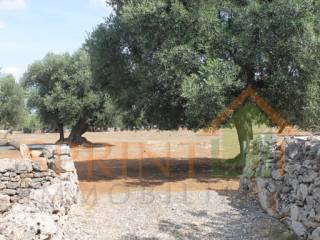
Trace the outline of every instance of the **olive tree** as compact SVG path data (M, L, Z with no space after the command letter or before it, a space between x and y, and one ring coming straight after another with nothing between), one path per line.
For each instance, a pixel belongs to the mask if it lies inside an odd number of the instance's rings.
M15 78L11 75L0 77L0 127L4 129L16 128L21 126L24 117L26 113L25 102L24 104L25 94L23 88L16 82Z
M90 127L96 124L107 125L115 118L116 113L111 100L107 93L100 90L93 80L90 67L90 61L89 57L84 50L79 50L71 55L67 53L63 54L48 54L41 60L31 64L23 77L23 84L28 90L29 94L29 98L28 102L30 107L36 109L44 123L54 128L58 128L60 133L60 137L59 141L64 141L64 126L71 126L72 130L67 140L72 143L82 143L85 139L81 137Z

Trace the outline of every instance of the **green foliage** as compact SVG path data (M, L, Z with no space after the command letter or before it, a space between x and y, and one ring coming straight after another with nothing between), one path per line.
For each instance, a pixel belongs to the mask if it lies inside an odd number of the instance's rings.
M108 19L105 24L99 25L89 38L86 45L91 58L94 78L116 98L123 110L127 112L125 119L130 116L130 122L134 124L133 118L145 124L156 125L161 128L174 128L183 125L195 128L205 126L250 83L268 102L272 107L291 122L305 128L310 128L315 125L319 115L318 106L320 102L318 94L320 88L319 79L320 64L319 59L319 20L320 6L317 0L237 1L173 0L135 1L115 0L111 1L116 8L116 15Z
M198 128L201 127L206 127L208 123L214 119L219 112L223 111L225 107L232 100L234 89L243 89L243 84L237 78L239 70L233 63L225 62L216 59L212 59L204 64L200 69L199 72L191 75L184 80L182 87L182 96L187 100L185 105L186 115L188 120L189 126Z
M49 126L56 128L59 123L72 124L74 114L73 105L68 105L72 102L73 94L64 94L64 88L63 84L67 84L69 77L71 58L70 54L48 54L45 58L30 65L23 77L22 82L29 92L28 106L32 109L36 109L38 111L42 121ZM54 103L55 98L59 102ZM61 99L58 99L60 95Z
M12 75L8 75L0 78L0 127L6 129L19 127L22 123L26 112L24 100L24 91L22 87L17 83Z
M313 84L319 81L319 62L318 58L319 48L319 6L318 1L308 0L291 0L289 1L279 0L277 1L248 1L241 5L233 4L229 7L233 16L227 30L226 38L231 39L230 55L237 65L241 67L242 71L241 78L254 86L276 111L280 112L283 117L287 119L292 123L307 128L311 127L306 124L306 119L310 119L309 113L304 110L310 103L309 99L311 84L314 90L319 92L319 84Z
M163 129L171 129L187 123L184 111L185 99L182 95L182 82L192 74L197 73L206 58L205 54L210 48L211 43L205 38L213 38L209 33L215 32L213 27L211 31L211 21L219 22L206 13L209 19L202 17L200 21L197 13L199 8L196 3L193 8L186 9L185 4L178 1L172 1L169 6L167 1L128 1L123 5L117 15L107 20L105 24L99 25L89 38L86 45L92 60L93 77L117 100L118 105L125 112L124 117L128 125L155 125Z
M90 67L90 61L89 57L84 50L80 50L72 55L68 54L49 54L42 60L36 62L29 67L23 78L23 84L28 89L30 94L29 99L29 107L37 110L43 122L53 128L64 126L74 126L80 118L89 126L93 126L99 124L104 126L110 124L112 119L116 116L116 112L112 105L112 102L108 94L100 90L93 80Z
M86 45L92 60L93 77L103 88L110 93L124 113L123 117L126 125L155 125L161 129L172 129L182 126L197 128L206 126L248 85L253 86L272 108L292 124L307 129L313 129L317 126L320 115L319 107L320 77L320 4L318 0L282 0L270 1L258 0L246 1L224 0L211 1L203 0L110 0L116 11L115 15L102 24L89 36ZM267 122L264 114L255 110L252 103L247 103L242 110L235 111L232 117L232 121L237 129L242 159L246 156L249 144L252 139L252 124Z
M24 122L22 126L22 129L24 133L33 133L37 131L42 129L43 126L38 115L34 113L30 113L25 117Z
M246 162L245 167L243 171L243 175L246 177L271 177L272 165L273 163L274 165L274 157L276 157L272 155L272 149L274 141L273 136L271 135L261 135L253 139L253 140L250 145L250 150L248 153L248 157L246 158Z

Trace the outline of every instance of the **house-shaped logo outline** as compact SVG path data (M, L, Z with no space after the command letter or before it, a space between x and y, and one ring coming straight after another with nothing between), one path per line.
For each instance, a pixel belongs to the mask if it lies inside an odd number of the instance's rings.
M236 110L241 107L246 100L250 99L264 112L279 129L277 134L282 135L294 135L298 133L298 129L292 126L283 118L275 111L273 109L263 98L259 96L256 90L249 85L244 89L238 97L231 102L231 104L212 121L209 127L204 129L204 132L214 134L220 127L223 122Z

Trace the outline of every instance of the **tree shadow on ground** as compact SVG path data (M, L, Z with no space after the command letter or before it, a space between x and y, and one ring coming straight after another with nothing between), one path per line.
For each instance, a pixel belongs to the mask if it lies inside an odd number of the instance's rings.
M297 239L287 228L284 224L264 213L257 202L253 199L236 191L218 191L219 195L227 196L228 204L235 210L231 211L230 210L219 212L213 215L208 214L206 210L196 211L188 211L187 213L194 217L204 219L205 223L200 224L200 226L189 222L179 222L179 223L168 220L161 220L159 224L160 231L168 234L176 239L191 239L195 240L214 239L224 240L237 239L259 239L282 240L295 240Z
M185 213L192 216L195 220L192 222L188 222L181 219L174 221L170 219L161 219L159 222L159 231L164 234L173 239L182 240L186 239L193 240L211 240L215 239L224 240L236 240L240 239L251 240L297 240L297 238L287 229L285 225L280 222L276 219L272 218L262 211L258 203L253 199L236 191L221 191L217 193L227 197L227 203L231 208L218 212L215 214L209 214L206 210L192 211L186 211ZM153 239L159 239L155 237L145 238L129 234L120 239L134 239L138 240Z
M200 182L206 183L213 182L217 182L218 180L212 178L218 178L232 179L236 178L241 174L241 170L237 169L227 169L226 172L223 165L216 165L217 161L210 158L178 159L174 158L148 158L144 159L132 159L124 160L118 159L82 161L76 161L75 163L80 181L88 181L93 182L104 181L108 181L116 179L131 179L136 181L128 183L128 185L151 186L161 185L166 182L172 182L179 181L191 178L195 179Z

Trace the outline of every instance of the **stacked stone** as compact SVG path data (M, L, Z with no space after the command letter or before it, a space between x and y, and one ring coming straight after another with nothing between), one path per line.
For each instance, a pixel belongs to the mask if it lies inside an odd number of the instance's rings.
M78 180L76 170L70 152L70 148L66 145L44 149L36 158L8 159L0 159L0 239L62 239L64 234L59 232L59 225L63 223L63 219L70 209L70 207L78 202L79 190Z
M11 204L18 202L23 203L30 194L32 189L39 189L45 184L52 181L52 179L56 176L55 172L47 167L45 168L39 168L38 162L33 162L27 159L1 159L0 162L0 212L4 212L9 208Z
M263 158L261 154L258 156L260 161L256 169L256 176L254 179L261 206L272 216L285 220L291 229L302 239L307 239L320 240L320 139L313 137L287 137L283 139L284 148L272 141L270 149L272 157ZM270 176L261 174L263 169L269 169Z

